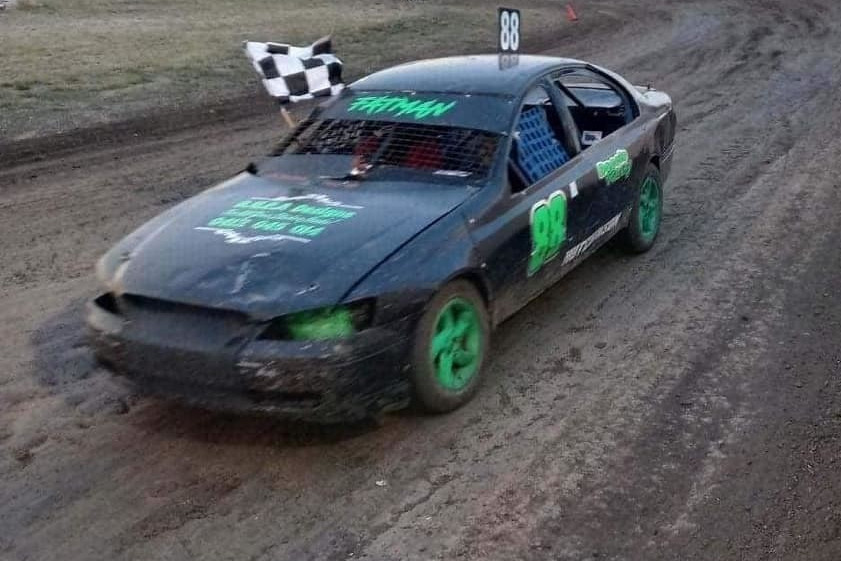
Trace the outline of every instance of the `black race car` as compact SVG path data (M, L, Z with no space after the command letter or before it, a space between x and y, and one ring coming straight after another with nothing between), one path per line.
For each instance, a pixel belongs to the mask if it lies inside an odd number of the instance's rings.
M676 121L669 96L649 88L636 88L616 74L582 61L521 55L514 67L492 55L418 61L382 71L355 82L301 123L270 156L236 176L166 211L121 241L100 260L97 273L107 291L89 304L88 321L97 358L109 368L134 380L141 389L217 409L265 412L322 421L363 417L415 403L430 412L447 412L465 403L476 391L488 353L491 329L550 286L616 234L631 252L648 251L657 237L661 219L663 186L671 165Z

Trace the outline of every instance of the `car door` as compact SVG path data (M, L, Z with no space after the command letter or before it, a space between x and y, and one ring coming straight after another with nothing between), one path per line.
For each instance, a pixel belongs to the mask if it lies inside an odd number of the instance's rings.
M634 125L639 113L631 96L619 85L612 82L609 78L586 68L578 68L553 77L550 91L561 98L574 117L574 125L582 142L582 158L591 166L584 182L593 187L592 196L581 199L580 217L587 222L580 229L586 238L601 230L617 216L628 209L633 203L637 187L644 174L647 162L645 142L642 128Z
M550 83L544 82L531 89L526 95L513 131L508 172L508 191L494 213L495 217L474 231L474 238L486 259L487 273L497 296L497 314L501 319L508 316L556 281L563 273L565 252L585 237L588 222L578 210L590 207L597 188L596 182L586 178L591 166L581 159L577 133L568 127L571 117L562 113L566 109L559 106L550 93Z

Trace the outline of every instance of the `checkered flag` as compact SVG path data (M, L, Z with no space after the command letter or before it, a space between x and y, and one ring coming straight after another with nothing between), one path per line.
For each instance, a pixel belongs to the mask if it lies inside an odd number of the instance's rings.
M336 95L344 88L341 77L342 63L332 52L331 38L325 37L306 47L296 47L285 44L274 43L244 42L245 51L256 71L262 76L264 84L269 94L277 99L280 103L295 102L316 97Z

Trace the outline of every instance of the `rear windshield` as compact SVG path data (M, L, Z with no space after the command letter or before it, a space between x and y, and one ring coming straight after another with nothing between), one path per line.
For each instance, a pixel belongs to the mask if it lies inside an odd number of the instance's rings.
M595 108L603 108L607 109L620 107L623 102L621 97L611 88L602 84L582 84L580 85L567 86L572 94L586 107ZM576 105L572 100L567 99L568 105Z
M305 122L277 148L274 156L288 156L290 160L301 160L293 156L335 156L327 167L342 174L358 174L367 178L397 179L427 181L434 180L476 183L486 179L492 167L499 144L500 134L479 130L428 124L365 120L337 119L319 119Z

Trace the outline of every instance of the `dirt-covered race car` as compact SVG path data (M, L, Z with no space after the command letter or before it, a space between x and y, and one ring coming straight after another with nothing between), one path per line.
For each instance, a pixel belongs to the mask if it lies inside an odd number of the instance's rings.
M315 420L336 420L369 416L415 403L427 411L446 412L463 404L476 392L487 357L492 329L546 289L615 235L632 252L648 251L656 239L661 221L663 185L670 169L676 121L669 96L652 89L634 87L618 75L588 63L551 57L519 56L517 66L501 65L496 55L418 61L381 71L355 82L304 120L269 156L238 175L166 211L123 239L98 262L98 275L107 291L89 304L88 321L96 354L103 364L133 380L141 389L211 408L272 413Z

